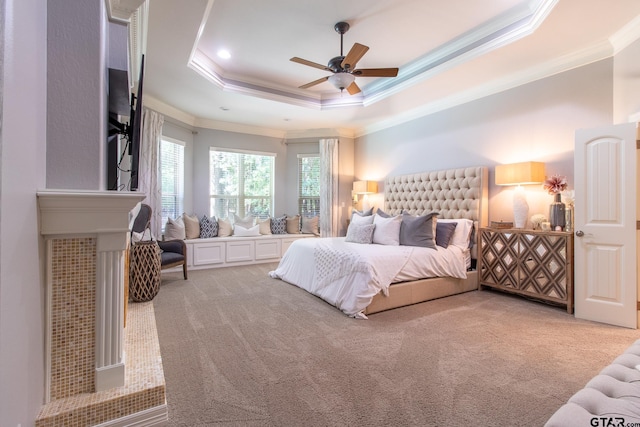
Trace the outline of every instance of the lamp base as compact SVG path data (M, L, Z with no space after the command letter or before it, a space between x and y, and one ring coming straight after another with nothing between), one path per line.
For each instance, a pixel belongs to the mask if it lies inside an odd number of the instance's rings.
M513 200L513 204L514 224L515 228L525 228L528 220L529 207L526 199L526 195L522 187L518 186L514 191Z

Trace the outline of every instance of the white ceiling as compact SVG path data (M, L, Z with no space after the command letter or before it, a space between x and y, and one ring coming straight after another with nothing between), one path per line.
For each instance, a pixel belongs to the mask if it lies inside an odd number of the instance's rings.
M640 1L636 0L450 0L446 2L433 0L188 0L151 0L148 5L148 24L144 89L146 105L172 115L192 125L294 138L334 131L340 135L358 136L559 72L608 57L640 36ZM397 78L356 78L363 93L353 96L342 94L327 81L304 91L299 86L331 74L326 71L291 62L290 58L296 56L325 65L332 57L340 55L340 36L333 28L338 21L347 21L351 27L344 37L344 55L356 41L371 48L357 64L358 68L399 67ZM227 48L233 56L226 61L218 57L217 50Z

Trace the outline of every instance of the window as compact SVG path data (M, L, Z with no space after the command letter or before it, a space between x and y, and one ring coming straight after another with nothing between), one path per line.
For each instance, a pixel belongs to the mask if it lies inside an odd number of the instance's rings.
M250 215L262 218L272 216L273 202L273 181L275 158L275 154L243 151L220 150L215 148L210 148L210 215L220 218L228 218L234 214L243 217Z
M305 216L318 216L320 212L320 158L318 154L300 154L298 157L298 210L300 215Z
M184 185L184 143L167 138L162 138L160 145L160 174L162 217L162 227L163 231L168 218L176 218L183 213Z

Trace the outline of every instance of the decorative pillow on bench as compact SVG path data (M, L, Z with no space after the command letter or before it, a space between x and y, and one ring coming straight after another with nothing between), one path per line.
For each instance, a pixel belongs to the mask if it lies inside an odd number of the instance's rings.
M185 213L184 212L182 216L185 227L185 233L186 239L192 239L199 238L200 234L200 224L197 215L190 216Z
M271 218L271 233L274 234L287 234L287 232L286 215L284 215L280 217L275 217Z
M218 236L218 221L213 217L209 218L207 215L203 215L200 221L200 238L212 238Z
M307 217L302 216L301 221L301 232L304 234L318 234L319 230L319 216Z
M233 231L233 236L241 237L245 237L260 236L259 225L256 225L250 228L246 228L240 225L236 224Z
M175 239L184 240L186 237L185 227L182 216L175 219L175 220L169 217L165 226L164 240L173 240Z

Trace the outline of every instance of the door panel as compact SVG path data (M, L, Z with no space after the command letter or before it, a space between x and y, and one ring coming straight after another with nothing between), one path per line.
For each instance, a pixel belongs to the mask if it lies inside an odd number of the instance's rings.
M637 326L636 220L636 123L576 131L575 162L575 316L580 318L632 328Z

